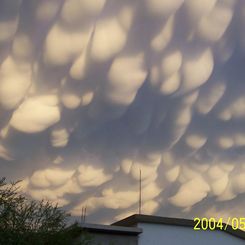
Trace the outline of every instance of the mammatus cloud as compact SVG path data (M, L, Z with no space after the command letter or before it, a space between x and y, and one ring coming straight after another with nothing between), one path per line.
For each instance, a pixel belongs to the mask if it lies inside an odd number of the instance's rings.
M35 199L47 198L58 202L78 217L85 205L91 220L109 222L137 212L139 171L142 171L142 211L147 214L188 217L204 215L213 216L244 216L245 170L245 74L243 66L245 59L245 4L243 0L59 0L20 1L5 0L0 2L0 165L1 175L14 179L23 179L23 190Z

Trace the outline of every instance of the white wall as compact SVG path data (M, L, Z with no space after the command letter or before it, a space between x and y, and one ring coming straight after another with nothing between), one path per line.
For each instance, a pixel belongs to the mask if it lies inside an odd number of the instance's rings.
M138 226L143 229L143 233L140 234L139 239L139 245L222 245L244 245L245 241L239 238L233 236L225 232L216 230L217 231L194 231L191 227L175 226L156 224L139 223Z

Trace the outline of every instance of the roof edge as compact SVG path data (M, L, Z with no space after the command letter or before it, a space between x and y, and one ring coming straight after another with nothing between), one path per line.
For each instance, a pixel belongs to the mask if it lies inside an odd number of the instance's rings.
M79 226L82 230L85 230L89 232L103 233L116 234L132 235L133 236L142 233L142 229L137 227L123 226L105 225L98 224L84 223L80 223Z
M139 223L143 223L160 224L169 225L182 226L188 227L192 227L196 226L194 220L190 219L178 218L168 217L164 217L148 215L134 214L112 224L114 226L124 226L128 227L135 226ZM220 230L234 236L242 239L245 240L245 231L243 231L239 229L235 230L229 225L228 225L226 230ZM221 229L217 229L215 230L219 230Z

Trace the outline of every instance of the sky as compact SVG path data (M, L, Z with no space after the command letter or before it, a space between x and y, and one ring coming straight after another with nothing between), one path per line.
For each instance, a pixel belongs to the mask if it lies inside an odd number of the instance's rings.
M245 1L240 0L52 0L0 0L0 176L5 176L9 180L22 180L22 191L35 200L47 199L57 203L78 218L83 208L87 208L87 220L91 222L109 223L138 212L139 184L140 169L142 176L142 213L162 216L190 218L199 217L244 217L245 194Z

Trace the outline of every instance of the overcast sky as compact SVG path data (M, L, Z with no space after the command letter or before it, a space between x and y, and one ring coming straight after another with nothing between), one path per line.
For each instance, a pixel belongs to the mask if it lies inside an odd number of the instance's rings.
M80 216L83 207L87 207L88 220L96 222L112 222L138 211L138 195L139 171L142 171L142 213L165 216L193 218L197 216L218 217L244 217L245 195L245 8L245 0L54 0L0 0L0 177L5 176L10 180L22 179L23 190L35 200L48 199L58 203L76 216Z

